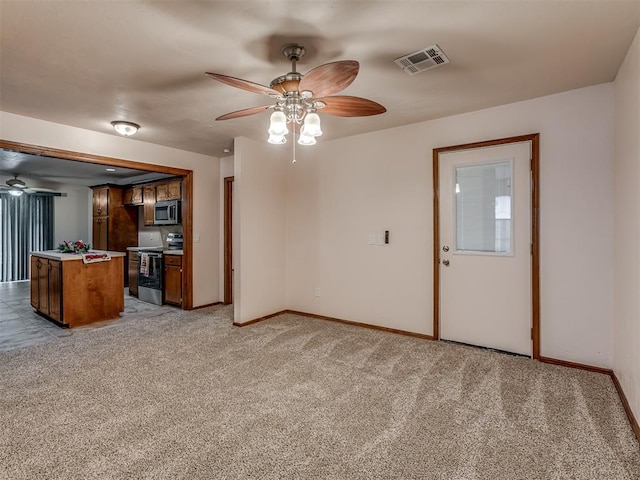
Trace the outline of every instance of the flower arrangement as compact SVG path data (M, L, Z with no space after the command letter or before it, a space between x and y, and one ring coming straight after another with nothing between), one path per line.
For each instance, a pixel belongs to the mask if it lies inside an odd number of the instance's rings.
M89 251L91 247L91 245L83 242L82 240L78 240L73 242L64 241L58 245L58 250L64 253L75 253L73 254L85 253Z

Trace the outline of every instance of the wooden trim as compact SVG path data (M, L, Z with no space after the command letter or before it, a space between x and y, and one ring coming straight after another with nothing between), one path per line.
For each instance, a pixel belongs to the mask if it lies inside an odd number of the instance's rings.
M188 310L193 308L192 272L193 256L192 248L193 236L193 174L192 170L108 157L73 151L64 150L16 142L0 139L0 148L19 152L82 162L162 173L183 177L183 197L182 208L184 241L183 254L183 309Z
M433 149L433 183L434 201L433 222L434 228L433 235L434 239L433 274L434 281L433 290L433 325L434 339L439 339L440 303L440 288L439 265L440 252L439 229L439 153L476 149L513 143L531 142L531 218L532 252L531 273L532 329L531 333L532 341L532 354L534 359L540 359L540 289L539 209L539 133L524 135L458 145L438 148Z
M256 323L284 314L289 314L302 316L310 318L335 322L344 324L397 334L428 340L432 340L435 338L430 335L422 334L396 329L358 322L352 321L326 316L293 310L292 310L285 310L278 312L241 323L234 322L232 325L242 327Z
M232 232L233 192L233 188L234 176L224 178L224 267L224 304L231 304L233 301L233 236Z
M540 356L538 359L540 362L550 364L561 366L588 371L590 372L603 374L608 375L612 375L613 371L609 369L573 362L553 358Z
M31 154L89 163L142 170L169 174L177 176L186 176L191 170L134 161L114 158L79 152L63 150L54 148L33 145L10 141L0 139L0 148L22 152Z
M206 308L214 306L222 305L223 303L218 301L218 302L211 303L203 305L197 306L198 307L193 307L192 310L197 310Z
M632 429L638 442L640 443L640 426L632 410L621 385L613 370L579 363L561 360L548 357L540 357L537 359L541 362L565 367L578 369L610 376L619 397Z
M181 205L182 211L183 241L182 282L182 307L185 311L193 309L193 247L193 172L189 170L189 173L183 177L182 184L182 201Z
M534 134L531 139L531 190L532 200L531 209L532 261L531 265L532 271L532 325L533 359L540 359L540 253L539 230L540 225L539 218L540 211L539 206L540 197L539 134Z
M324 320L360 327L397 334L429 340L433 340L435 338L430 335L416 333L392 328L379 326L370 324L352 321L326 316L291 310L286 310L282 313L292 314L317 319Z
M640 426L632 411L629 403L618 379L614 372L612 370L611 376L613 383L617 391L626 414L631 425L633 431L639 443L640 443Z
M261 317L245 322L240 323L236 322L233 322L233 326L242 327L243 327L263 321L277 316L283 314L289 313L289 311L287 310L283 310L278 312Z
M434 339L440 339L439 329L440 307L440 246L439 231L440 227L439 216L439 152L434 149L432 154L433 156L433 280L433 335Z

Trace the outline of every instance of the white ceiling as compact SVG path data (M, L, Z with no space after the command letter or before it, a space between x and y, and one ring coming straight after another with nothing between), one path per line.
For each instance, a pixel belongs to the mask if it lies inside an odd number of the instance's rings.
M232 147L234 137L242 135L265 141L269 113L219 122L213 120L222 114L244 108L274 103L269 97L236 89L205 77L206 70L269 85L271 80L291 69L279 51L285 43L302 43L309 52L298 65L301 72L331 61L350 59L360 61L360 75L343 93L368 98L387 106L387 113L375 117L353 118L322 116L324 134L320 141L398 126L612 81L640 24L640 1L378 1L284 1L278 0L234 1L12 1L0 0L0 110L111 134L110 121L120 119L135 122L143 126L134 139L216 156L224 156L223 149ZM394 58L437 43L448 57L451 63L413 76L407 75L394 64Z

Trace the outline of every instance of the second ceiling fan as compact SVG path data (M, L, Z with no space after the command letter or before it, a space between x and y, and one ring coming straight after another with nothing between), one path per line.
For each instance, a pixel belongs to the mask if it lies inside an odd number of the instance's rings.
M268 95L276 100L276 104L248 108L221 115L215 120L225 120L247 116L273 109L269 131L269 142L275 144L285 143L288 131L287 124L291 125L294 133L299 133L298 143L305 145L315 144L315 137L322 134L318 112L344 117L355 117L376 115L386 112L385 107L371 100L359 97L334 94L343 90L355 80L359 70L359 63L353 60L337 61L318 66L304 75L296 71L296 64L305 53L304 46L294 44L283 47L282 53L292 64L292 71L273 80L269 87L245 80L220 74L207 72L206 75L225 84L251 92Z

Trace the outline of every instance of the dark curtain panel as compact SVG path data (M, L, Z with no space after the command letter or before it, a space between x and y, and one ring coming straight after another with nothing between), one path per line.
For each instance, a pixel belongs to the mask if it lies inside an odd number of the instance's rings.
M6 193L0 193L0 282L24 280L29 279L29 251L53 250L54 210L54 197L25 194L16 197Z

